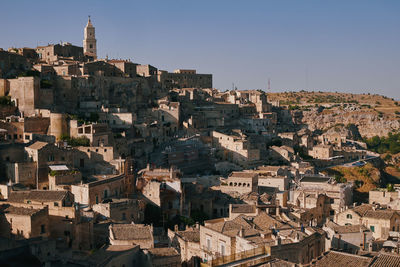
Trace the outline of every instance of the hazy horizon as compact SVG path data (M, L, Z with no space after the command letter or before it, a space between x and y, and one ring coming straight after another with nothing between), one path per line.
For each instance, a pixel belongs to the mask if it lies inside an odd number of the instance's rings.
M160 69L171 71L178 68L197 69L198 73L212 73L214 87L223 90L232 88L232 82L239 89L267 89L267 80L271 78L271 91L275 92L299 90L381 94L400 100L400 1L288 1L203 1L199 2L179 1L153 1L149 2L129 1L90 1L80 2L75 0L67 2L37 1L2 1L2 9L8 11L0 17L0 23L5 26L0 29L0 47L34 47L51 43L68 42L82 47L83 29L90 14L95 27L99 57L130 59L135 63L150 64Z

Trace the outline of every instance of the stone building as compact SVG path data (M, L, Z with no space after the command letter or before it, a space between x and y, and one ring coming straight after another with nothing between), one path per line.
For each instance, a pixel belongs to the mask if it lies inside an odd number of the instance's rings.
M273 187L277 188L281 191L284 191L289 189L289 184L291 179L289 177L289 170L287 166L263 166L259 167L254 171L258 173L258 186L267 187Z
M342 226L338 225L331 221L329 221L322 229L327 233L326 246L325 244L326 249L333 249L345 251L351 253L356 253L361 250L367 251L369 249L369 245L368 240L371 240L372 236L372 232L369 229L362 225L348 225Z
M257 190L258 174L253 172L247 172L243 171L245 172L233 172L229 175L227 179L221 180L221 185L220 187L222 192L237 192L240 194L248 193L250 192L254 192Z
M172 218L181 213L182 204L181 206L182 185L180 178L182 174L178 170L173 167L169 169L155 168L151 168L149 164L146 169L139 171L139 177L137 181L137 189L142 192L143 196L145 196L150 204L154 205L160 208L163 215L166 219Z
M293 201L295 203L300 201L299 196L302 195L314 194L317 196L320 194L324 194L331 199L331 206L332 210L330 215L332 216L336 213L341 211L346 206L352 205L353 201L353 194L352 190L353 186L351 183L338 183L334 182L332 178L328 177L318 176L304 176L300 181L298 188L293 191L293 198L291 198Z
M395 191L391 192L386 189L382 188L377 188L377 189L369 191L369 204L373 204L386 205L395 200L399 199L399 191Z
M79 212L74 205L74 197L70 192L66 191L36 190L31 191L21 191L11 192L7 201L12 205L18 207L39 209L48 208L48 217L49 225L47 229L49 238L58 239L58 247L72 247L76 248L88 241L82 241L80 234L81 226L87 225L87 223L81 224L80 219Z
M83 50L84 55L94 60L98 59L97 58L97 42L95 36L95 28L92 24L91 20L89 15L87 26L86 24L86 26L84 30Z
M172 73L165 71L158 71L157 76L157 81L161 84L163 88L169 89L178 88L212 88L212 74L197 74L195 70L189 71L191 72L185 71L181 72L181 70L177 70Z
M128 223L132 222L136 224L138 223L142 223L144 219L144 204L141 200L137 199L128 199L126 198L116 199L115 198L105 203L100 203L93 205L93 211L97 212L103 216L112 220L121 222Z
M179 231L176 229L173 231L169 229L168 230L169 245L177 250L181 257L181 261L183 265L190 266L196 266L200 264L201 255L200 244L200 227L198 224L192 228L189 227L183 231Z
M217 154L223 159L227 160L242 166L248 166L259 161L260 159L260 150L252 148L252 146L250 142L244 134L240 132L238 133L227 134L215 131L213 131L212 134L213 141L212 142L214 147L218 150Z
M338 214L335 218L335 222L340 225L354 225L361 224L370 229L374 238L386 240L389 235L389 231L400 231L400 216L399 211L380 208L370 204L365 204L351 208L346 209Z
M2 204L0 207L0 232L2 237L9 238L13 237L16 239L27 239L37 237L49 237L49 225L48 208L46 207L38 209L32 208L19 207L13 206L9 204Z
M295 209L288 214L290 219L295 222L299 225L322 226L326 221L330 219L332 211L331 204L331 198L330 198L324 194L311 194L301 193L298 197Z
M40 107L40 78L36 77L20 77L15 79L9 79L9 94L17 107L19 108L20 112L26 116L29 116L35 114L35 109Z
M275 160L282 164L284 164L281 162L291 162L295 160L296 158L296 156L293 148L288 146L282 145L284 146L273 146L269 149L270 155L272 158L272 160Z
M112 134L107 124L101 123L97 123L85 124L78 126L77 121L73 119L70 123L70 136L75 138L86 137L90 141L90 145L95 146L107 146L112 143Z
M125 190L125 175L104 175L100 176L95 176L93 180L83 184L75 185L71 185L71 191L74 195L75 199L75 202L85 205L94 206L92 205L100 203L106 200L112 198L116 198L124 196Z
M158 71L156 67L149 65L140 65L140 64L136 66L136 73L141 76L146 77L157 75L157 71Z
M75 46L69 43L63 43L59 44L50 44L46 46L37 46L36 51L39 56L39 60L44 62L51 63L55 62L61 60L59 59L67 58L79 61L82 61L84 58L84 52L82 47Z
M118 60L115 59L111 60L107 60L108 63L113 65L117 68L123 73L125 77L129 77L131 78L136 77L137 73L135 72L137 71L136 69L138 64L132 62L128 60Z
M276 219L265 213L261 213L254 217L239 216L232 220L224 218L206 221L204 226L200 226L200 243L203 260L208 261L224 256L237 255L245 251L254 251L260 248L265 248L264 254L268 253L272 256L281 259L302 264L309 263L312 259L321 255L325 248L324 244L325 234L317 231L311 228L304 229L304 231L298 230Z
M309 151L309 155L314 158L317 159L329 159L333 157L333 147L330 145L316 145Z
M144 250L144 255L147 257L148 261L146 267L148 266L161 267L165 266L174 267L180 267L181 265L181 258L179 254L175 248L169 247L163 247L161 248L153 248Z
M148 249L154 247L153 227L148 225L135 224L111 224L109 228L109 239L111 245L139 245L141 249Z
M113 64L110 63L106 61L98 60L100 61L95 61L83 63L81 70L82 75L98 76L105 77L123 77L125 76L123 72L123 71Z

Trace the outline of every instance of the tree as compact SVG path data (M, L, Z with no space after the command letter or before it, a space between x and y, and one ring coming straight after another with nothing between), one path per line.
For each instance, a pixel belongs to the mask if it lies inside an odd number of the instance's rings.
M394 185L390 183L388 184L387 185L387 191L390 192L394 192L395 190L393 186Z

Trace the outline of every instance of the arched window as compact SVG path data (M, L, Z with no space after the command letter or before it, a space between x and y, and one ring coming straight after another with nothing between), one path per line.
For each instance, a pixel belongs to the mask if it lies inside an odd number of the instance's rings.
M242 186L242 183L239 183L238 186Z
M234 184L231 182L230 181L229 186L232 186Z
M346 218L348 219L352 219L352 215L351 214L347 214Z
M235 181L234 186L237 186L237 183Z

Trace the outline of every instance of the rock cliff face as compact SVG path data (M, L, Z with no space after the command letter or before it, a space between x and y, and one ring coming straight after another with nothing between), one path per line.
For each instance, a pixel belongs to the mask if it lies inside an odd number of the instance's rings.
M387 136L391 132L400 130L400 123L399 119L385 115L381 116L377 113L372 111L360 111L328 110L320 113L313 111L303 111L303 116L302 123L307 124L310 130L315 130L317 129L326 130L338 125L344 125L353 124L357 126L361 136L369 138L377 135L380 136Z

